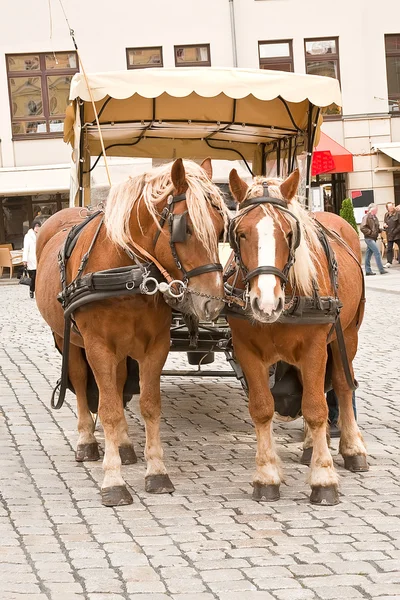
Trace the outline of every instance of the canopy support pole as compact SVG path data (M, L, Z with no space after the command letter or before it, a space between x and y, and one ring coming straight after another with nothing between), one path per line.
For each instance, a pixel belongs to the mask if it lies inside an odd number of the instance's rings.
M84 173L84 139L85 135L84 122L84 104L81 100L79 107L80 119L80 133L79 148L79 152L78 181L78 199L79 199L78 203L79 207L84 207L84 189L83 185Z
M309 104L308 120L307 135L307 145L306 152L307 150L306 169L306 207L309 211L310 208L311 194L311 177L312 157L316 134L318 121L321 109L319 107L315 107L310 101Z

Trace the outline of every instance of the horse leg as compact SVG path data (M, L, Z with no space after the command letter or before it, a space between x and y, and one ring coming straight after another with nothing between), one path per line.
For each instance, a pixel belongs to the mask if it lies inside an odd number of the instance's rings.
M311 430L306 421L304 421L304 428L303 451L302 456L300 462L305 465L309 466L311 463L313 448L313 442Z
M311 433L313 450L311 460L309 482L312 490L310 498L312 503L317 504L333 505L338 503L338 477L333 465L333 461L328 446L326 434L327 429L328 409L324 392L324 379L327 356L327 350L323 351L324 341L319 344L315 344L315 352L310 351L306 354L304 362L300 366L303 385L302 412Z
M121 475L121 459L119 451L119 447L125 438L127 426L124 413L121 391L121 371L118 367L121 360L107 347L98 339L94 339L90 345L85 345L88 362L91 367L99 389L99 416L104 430L105 440L105 452L103 461L104 477L101 489L102 504L106 506L118 506L131 504L133 500ZM120 376L118 380L118 370Z
M119 452L122 464L124 465L135 464L137 461L137 457L132 443L129 437L128 430L128 425L126 419L125 412L123 411L123 420L121 427L119 445ZM121 398L123 397L123 391L127 376L127 372L126 357L118 364L117 373L117 379L118 393Z
M269 367L253 354L250 354L248 348L244 352L240 352L240 346L235 339L235 351L246 378L249 394L249 411L255 427L257 441L256 462L256 469L253 479L253 499L257 501L276 501L280 498L279 487L283 478L279 458L276 452L273 435L274 400L269 388Z
M333 371L332 376L333 382L333 386L339 401L339 425L341 432L339 447L339 452L343 456L345 468L353 472L368 471L368 467L366 455L367 454L363 438L360 432L356 421L352 404L352 390L350 390L344 373L337 341L331 343L333 362ZM352 364L353 359L357 348L358 334L355 327L350 326L344 333L346 348L349 360L349 364L352 377L354 378Z
M89 409L86 395L87 385L87 365L83 357L81 348L70 344L69 355L68 375L71 383L75 391L77 402L78 426L78 437L77 448L75 454L75 459L77 462L90 461L96 461L100 459L98 444L94 435L95 424ZM54 338L58 348L62 353L63 344L63 340L61 336L54 334Z
M168 475L167 470L163 461L163 451L161 443L160 434L161 401L160 382L161 372L168 354L169 346L169 340L166 340L161 351L159 346L154 346L152 349L148 348L145 358L139 363L140 381L140 408L145 424L146 435L145 456L147 463L147 467L145 479L145 488L146 492L159 494L164 493L172 493L175 489Z

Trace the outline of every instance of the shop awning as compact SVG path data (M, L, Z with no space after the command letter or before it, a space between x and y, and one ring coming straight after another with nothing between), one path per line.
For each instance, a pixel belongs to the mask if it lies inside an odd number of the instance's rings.
M390 143L375 144L372 148L385 154L396 161L400 163L400 142L394 142Z
M70 167L68 164L62 165L48 165L28 167L0 168L0 196L7 196L32 195L44 193L68 192L70 185Z
M312 169L312 176L314 176L325 173L344 173L353 171L353 155L346 149L323 132L321 132L319 143L316 147L313 154Z

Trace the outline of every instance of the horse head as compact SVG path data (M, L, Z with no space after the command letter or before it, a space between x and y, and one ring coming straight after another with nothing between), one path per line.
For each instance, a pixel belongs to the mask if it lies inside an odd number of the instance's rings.
M298 217L291 211L291 202L295 197L299 182L299 171L294 171L285 181L258 177L250 187L242 180L235 169L231 171L229 179L231 192L238 205L239 212L230 225L230 241L236 255L236 259L242 271L243 279L248 289L251 312L255 320L264 323L272 323L278 320L284 308L285 300L285 287L289 277L289 273L295 259L295 254L301 240L301 228Z
M168 281L174 280L164 297L168 304L182 312L192 314L201 320L211 320L217 317L223 306L224 293L222 271L218 256L218 241L228 224L228 212L219 189L211 182L212 172L211 161L207 158L201 166L191 161L177 159L174 163L160 167L118 186L115 194L121 198L109 197L106 210L106 224L111 238L122 247L132 250L133 241L139 245L161 265ZM181 298L175 298L173 294L182 294Z

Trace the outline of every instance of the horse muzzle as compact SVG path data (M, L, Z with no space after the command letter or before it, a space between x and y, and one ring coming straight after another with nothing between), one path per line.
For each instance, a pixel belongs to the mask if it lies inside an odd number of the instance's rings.
M265 323L273 323L277 321L281 315L283 311L284 307L284 301L282 296L279 296L274 304L270 303L263 303L258 296L254 296L251 300L250 304L253 316L258 322Z
M206 298L199 296L192 295L192 301L193 309L197 317L202 321L212 321L216 319L224 307L224 303L222 299L221 300L213 298Z

